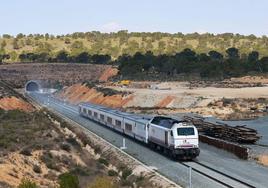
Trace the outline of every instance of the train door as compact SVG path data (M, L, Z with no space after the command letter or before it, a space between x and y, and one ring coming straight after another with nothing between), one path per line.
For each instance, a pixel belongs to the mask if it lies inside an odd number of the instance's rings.
M165 132L165 145L168 145L168 140L169 140L168 136L169 134L168 133L170 132L166 131Z

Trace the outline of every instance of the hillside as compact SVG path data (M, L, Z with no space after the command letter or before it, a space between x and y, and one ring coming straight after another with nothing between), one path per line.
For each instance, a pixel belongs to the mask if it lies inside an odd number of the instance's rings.
M22 110L27 112L31 112L34 111L34 107L21 95L15 92L11 89L2 81L0 81L0 110Z
M212 50L216 50L224 55L227 48L234 47L238 48L241 53L241 55L246 54L254 50L259 52L261 57L268 55L267 47L268 45L268 38L265 36L261 37L257 37L253 35L247 36L229 33L215 35L207 33L203 34L194 33L190 34L186 34L178 33L174 34L155 32L157 33L129 33L126 31L118 31L120 32L110 34L97 32L87 32L85 33L79 32L71 34L55 36L47 34L43 35L39 34L29 35L18 34L17 36L3 35L0 39L0 54L7 54L10 56L4 60L8 62L20 61L19 55L31 52L43 54L44 58L56 56L59 51L64 50L72 55L76 55L85 51L91 54L105 54L110 55L113 60L123 54L133 55L137 52L145 53L147 51L152 51L155 55L164 54L173 54L186 48L190 48L198 53L207 53Z
M152 187L167 187L167 182L157 177L139 164L136 164L123 154L122 154L112 147L107 146L105 142L89 134L82 129L67 122L62 120L56 115L44 109L38 110L28 102L26 98L10 88L5 82L0 81L0 188L6 188L37 187L41 188L54 187L91 188L98 187L121 188L128 186L132 187L134 186L147 188Z
M0 65L0 79L5 81L9 83L13 86L17 88L23 88L29 80L39 80L43 81L45 87L48 85L53 86L57 88L61 87L63 85L71 85L78 82L82 82L86 80L105 81L111 76L115 75L117 72L117 70L108 65L103 65L81 64L67 64L63 63L59 64L53 63L46 64L42 63L33 63L29 64L18 64Z

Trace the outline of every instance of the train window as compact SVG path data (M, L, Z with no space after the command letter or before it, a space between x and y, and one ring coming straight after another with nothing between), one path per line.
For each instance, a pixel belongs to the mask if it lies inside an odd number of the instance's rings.
M86 109L84 107L83 112L84 113L86 113Z
M121 121L117 120L115 120L115 125L117 126L121 126Z
M161 127L171 128L175 123L179 123L180 122L176 120L168 117L156 116L158 117L154 117L154 119L150 122L156 125L163 126Z
M88 110L87 114L88 112L88 115L92 116L92 111L90 110Z
M128 131L132 131L132 125L128 123L125 123L125 129Z
M94 112L94 117L98 117L98 113L96 112Z
M173 131L171 129L170 134L172 137L173 135Z
M178 128L177 130L178 136L181 136L194 135L194 128L190 127L186 127L182 128Z
M112 124L112 118L111 117L107 117L107 122L111 124Z
M104 120L104 115L102 114L100 114L100 119L103 120Z

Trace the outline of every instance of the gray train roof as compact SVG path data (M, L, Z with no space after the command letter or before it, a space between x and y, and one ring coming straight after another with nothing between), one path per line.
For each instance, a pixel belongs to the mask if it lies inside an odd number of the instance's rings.
M152 118L152 116L140 115L124 112L114 109L102 106L89 103L80 103L80 105L87 107L94 108L94 109L109 113L115 115L126 118L127 119L135 121L142 123L148 123Z
M161 116L155 116L151 123L159 126L162 127L169 129L171 129L175 123L187 122L184 119L171 117Z

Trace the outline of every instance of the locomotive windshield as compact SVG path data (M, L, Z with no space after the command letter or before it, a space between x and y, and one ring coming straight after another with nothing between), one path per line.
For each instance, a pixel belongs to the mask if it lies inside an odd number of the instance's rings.
M178 136L183 136L194 135L195 133L194 132L194 128L190 127L186 127L182 128L178 128L177 130Z

